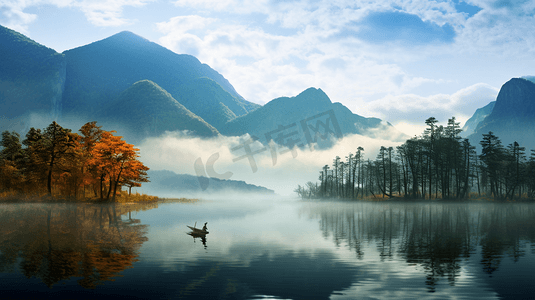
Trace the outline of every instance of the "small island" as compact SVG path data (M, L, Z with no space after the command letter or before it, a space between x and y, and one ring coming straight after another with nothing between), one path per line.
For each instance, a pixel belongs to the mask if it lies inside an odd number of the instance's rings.
M131 187L140 187L142 183L149 181L147 174L148 168L139 159L139 149L124 141L121 136L116 136L114 131L106 131L97 126L96 121L86 123L79 130L80 134L75 133L53 121L45 130L31 128L22 142L17 132L3 131L0 143L0 201L77 201L122 202L156 201L159 197L131 193ZM128 188L128 192L121 190L123 186Z
M385 200L451 200L462 201L470 199L502 201L535 201L535 150L531 150L531 156L527 157L525 148L515 142L504 147L499 138L492 132L485 133L479 143L480 155L476 151L476 147L471 144L472 137L463 139L460 135L461 131L459 124L454 117L448 120L447 126L437 125L438 120L433 117L426 119L427 128L421 136L415 136L396 148L382 146L375 160L364 160L364 147L358 147L355 153L349 153L344 161L338 156L333 160L332 169L326 164L319 173L319 183L309 182L304 186L299 185L294 191L302 198L315 199L356 199L380 201Z

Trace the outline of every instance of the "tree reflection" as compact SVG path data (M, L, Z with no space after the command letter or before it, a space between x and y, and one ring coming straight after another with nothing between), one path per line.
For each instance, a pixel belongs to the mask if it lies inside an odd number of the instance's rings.
M59 282L74 277L81 277L78 283L85 288L93 288L107 281L112 281L122 271L133 266L137 256L136 252L146 239L146 225L141 225L138 221L131 219L130 211L142 209L141 207L108 205L67 205L63 204L39 205L24 204L7 206L0 213L0 271L13 271L18 268L27 278L35 277L40 279L50 288ZM127 213L130 217L124 220L121 216Z
M522 243L533 243L535 239L535 210L532 204L459 204L447 203L417 204L412 203L383 205L375 203L346 203L344 204L320 204L306 208L312 217L320 217L320 228L325 238L331 239L338 247L345 246L355 251L358 259L363 259L365 254L361 244L368 243L376 246L381 261L391 259L395 256L402 257L410 266L417 266L425 271L426 283L430 292L434 292L438 281L443 277L453 286L460 274L462 261L474 253L480 247L482 257L481 264L483 271L490 275L497 270L503 257L509 255L516 263L524 254Z

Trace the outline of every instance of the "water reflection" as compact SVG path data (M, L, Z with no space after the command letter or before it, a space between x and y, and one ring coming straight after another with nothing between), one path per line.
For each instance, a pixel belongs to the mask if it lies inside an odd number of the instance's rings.
M27 278L38 278L49 288L62 281L77 277L82 277L76 282L82 287L92 289L107 281L112 281L123 270L131 268L137 257L136 251L146 240L146 225L141 225L138 220L131 218L131 211L141 207L106 205L73 205L57 204L49 205L14 204L1 206L0 215L0 272L19 271ZM129 217L125 221L120 217L127 213Z
M355 252L356 258L361 260L366 258L362 243L375 243L381 261L391 260L400 256L407 264L425 272L425 283L430 292L434 292L439 279L444 278L453 286L460 274L463 262L476 252L477 247L481 248L480 268L487 274L491 275L499 269L503 257L510 257L517 263L525 254L525 244L533 244L535 237L535 210L532 204L441 204L437 203L427 204L396 204L390 203L386 205L361 203L357 204L340 204L336 205L326 204L309 205L303 209L310 217L320 219L320 228L325 238L330 239L339 247L345 245Z
M39 298L101 298L111 293L125 297L144 299L315 299L400 298L520 298L530 296L535 260L532 247L535 236L535 204L446 204L358 203L272 202L246 203L201 201L195 204L162 204L158 207L107 205L0 205L0 282L10 286L25 280L17 292L27 299L39 293ZM209 247L207 234L198 235L186 229L199 219L210 222ZM134 210L147 210L134 214Z
M206 239L206 234L201 234L193 232L188 232L187 234L193 237L194 242L197 240L195 239L200 239L205 249L207 248Z

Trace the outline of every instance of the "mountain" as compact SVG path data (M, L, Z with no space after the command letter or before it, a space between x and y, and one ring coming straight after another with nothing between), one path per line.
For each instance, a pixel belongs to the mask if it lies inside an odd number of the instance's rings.
M310 88L294 97L283 97L272 100L263 106L246 115L238 117L228 122L220 131L224 135L238 136L247 133L265 143L272 139L276 141L287 138L300 140L296 144L307 144L311 141L318 142L319 147L329 147L333 142L331 138L323 140L316 133L325 137L325 132L330 132L331 136L341 137L348 134L359 134L374 137L379 137L402 141L408 138L406 135L396 130L391 125L376 118L366 118L353 113L346 107L339 103L332 103L328 96L320 89Z
M202 196L216 193L223 194L222 192L233 193L253 193L270 195L274 194L274 191L263 187L245 183L244 181L228 180L223 180L215 178L211 178L201 177L201 182L203 179L208 186L203 190L197 176L182 174L177 174L171 171L164 170L150 171L147 172L150 182L142 184L144 192L160 196L165 195L164 197L177 197Z
M255 107L248 106L246 103L242 103L223 89L218 83L207 77L202 77L193 80L183 86L182 91L179 95L177 100L187 106L192 108L192 110L195 114L204 116L205 121L217 128L221 128L228 121L237 117L235 111L241 115L246 114L249 110L253 110ZM198 104L203 103L203 105Z
M527 80L535 83L535 76L523 76L519 78L525 79Z
M58 116L60 112L61 102L66 73L66 61L64 55L58 53L54 50L46 47L13 30L0 26L0 126L2 130L9 129L9 124L2 124L2 121L11 123L20 122L20 118L31 112L42 114L53 118Z
M115 129L140 138L159 134L167 130L188 130L199 136L212 136L218 133L233 136L249 133L267 142L270 138L284 144L286 139L299 145L315 142L321 147L327 147L333 144L333 136L339 138L348 134L362 134L370 137L384 138L402 141L408 137L394 129L391 125L376 118L367 118L354 114L340 103L333 103L321 89L311 88L294 97L283 97L275 99L262 107L243 99L223 76L191 55L180 55L130 32L122 32L102 40L70 50L60 54L2 26L0 54L9 59L0 63L0 96L2 100L0 108L9 115L2 118L12 122L11 117L35 111L57 119L61 114L64 121L83 123L94 120L113 125L110 129ZM328 138L323 141L319 136Z
M143 80L135 83L130 87L121 93L117 99L108 106L103 114L103 119L102 124L117 124L117 126L110 126L110 128L118 128L119 133L128 137L129 141L138 142L147 137L160 135L166 131L188 130L197 136L206 137L218 136L219 132L215 128L190 111L154 82L147 80Z
M492 111L484 120L480 122L475 131L469 138L478 144L483 135L491 131L502 140L502 144L507 145L517 141L521 146L525 146L528 150L535 148L535 83L525 79L519 78L513 78L502 86L498 94L495 105Z
M154 82L171 94L174 98L203 119L209 119L213 113L222 107L218 102L222 103L236 115L242 115L259 106L243 99L223 76L205 64L200 63L198 59L189 55L180 55L130 32L124 31L105 39L64 52L67 63L67 77L63 100L64 114L74 114L86 116L92 119L99 117L102 112L101 108L118 97L120 93L136 82L146 79ZM192 85L202 86L211 85L211 91L198 91L192 92ZM216 101L217 106L212 105Z
M472 117L468 119L462 129L463 131L460 136L466 137L472 134L475 130L480 122L484 120L486 116L488 116L492 111L495 105L496 101L491 102L485 106L476 110Z

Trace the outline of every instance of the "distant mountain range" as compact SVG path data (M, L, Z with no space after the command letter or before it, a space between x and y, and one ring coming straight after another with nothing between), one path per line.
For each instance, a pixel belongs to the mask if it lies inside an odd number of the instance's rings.
M25 135L30 126L44 127L54 119L60 121L75 120L81 124L95 120L107 130L116 130L130 143L140 143L144 138L162 135L166 131L185 131L194 136L204 137L249 135L263 143L271 141L287 146L304 146L314 143L315 147L328 148L345 135L356 134L402 142L408 138L388 123L376 118L366 118L353 113L340 103L333 103L321 89L310 88L293 97L279 97L262 106L245 100L221 74L191 55L178 54L130 32L121 32L105 39L61 53L42 45L15 31L0 25L0 130L16 130ZM512 78L502 86L496 101L476 111L474 115L464 126L464 133L474 144L478 144L483 133L493 131L505 145L516 141L529 149L535 146L535 77ZM47 124L34 124L35 116L41 116ZM216 179L212 186L217 187Z
M339 135L358 134L374 137L375 134L387 133L389 139L403 141L409 137L398 131L389 124L375 118L366 118L353 113L346 107L339 103L332 103L328 96L320 89L310 88L294 97L283 97L275 99L254 111L229 121L219 131L225 135L241 135L248 133L264 143L272 140L278 143L278 140L291 139L301 139L295 143L307 144L311 142L317 143L322 147L330 147L333 143L332 137ZM331 132L327 137L326 132ZM290 136L293 132L295 137Z
M262 106L245 100L223 76L193 56L177 54L159 45L130 32L121 32L105 39L60 53L40 44L13 30L0 26L0 125L0 131L15 130L24 135L31 126L41 128L46 126L53 120L70 124L74 128L90 121L96 121L106 130L116 130L127 142L138 144L145 138L159 136L168 131L186 131L191 135L201 137L214 137L219 135L236 136L248 134L264 143L271 141L288 146L305 146L314 142L317 147L328 147L345 135L357 133L373 137L378 134L394 140L400 140L406 137L387 123L375 118L365 118L353 113L340 103L333 103L322 90L311 88L294 97L280 97ZM151 187L197 192L208 186L207 193L230 189L239 191L274 192L264 188L233 181L174 174L151 171Z
M471 119L482 119L476 115L484 115L491 108L490 113L479 122L475 128L474 132L469 137L473 145L478 145L482 138L482 134L485 134L491 131L501 139L503 146L516 142L528 149L535 149L535 83L529 80L531 77L525 78L514 78L505 83L500 90L494 105L490 104L475 113Z
M332 103L323 90L309 89L295 97L278 98L263 106L245 100L223 76L191 55L180 55L130 32L121 32L105 39L60 53L41 45L14 31L0 26L0 52L4 62L0 67L0 108L4 115L0 117L0 130L10 129L9 124L34 113L54 119L65 120L76 120L79 124L95 120L109 130L115 129L129 140L138 142L147 137L159 135L166 131L187 130L193 135L206 137L221 134L235 136L249 133L267 143L266 136L273 131L305 120L329 111L338 122L339 130L335 132L331 125L329 139L324 146L332 144L332 139L343 135L357 133L372 136L383 133L383 137L396 133L395 139L405 138L389 124L375 118L365 118L354 114L340 103ZM309 140L317 140L314 134L319 133L325 134L326 127L322 127L323 131L313 131ZM313 119L308 130L319 124ZM25 130L34 125L27 121ZM304 135L306 126L298 133Z

